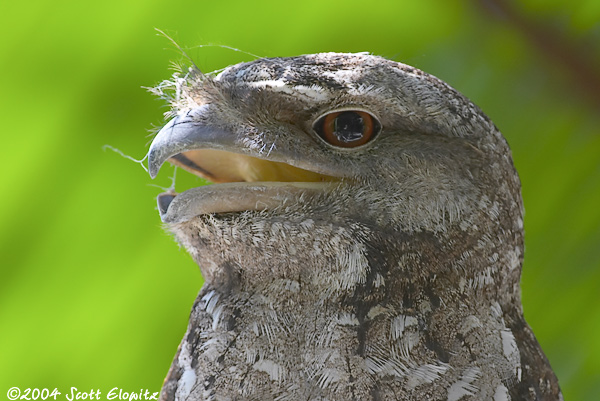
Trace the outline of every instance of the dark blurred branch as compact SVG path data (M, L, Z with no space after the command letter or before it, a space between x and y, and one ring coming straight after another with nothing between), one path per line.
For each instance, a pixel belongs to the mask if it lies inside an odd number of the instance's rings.
M523 13L512 0L476 0L489 14L498 19L503 20L517 29L553 63L563 68L572 82L587 98L600 107L600 65L594 65L598 62L591 57L597 50L588 48L583 44L567 37L565 33L550 25L534 19Z

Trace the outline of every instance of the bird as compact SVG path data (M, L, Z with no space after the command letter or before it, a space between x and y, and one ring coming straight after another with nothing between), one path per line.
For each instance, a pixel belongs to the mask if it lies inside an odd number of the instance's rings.
M471 401L563 400L558 380L522 311L520 280L524 250L523 207L520 182L506 139L479 107L443 81L416 68L369 53L319 53L292 57L260 58L206 74L193 64L151 90L170 105L166 123L155 136L147 153L149 174L153 179L166 161L212 183L178 193L170 190L157 197L160 220L199 265L204 282L192 308L188 327L163 385L160 400L424 400Z

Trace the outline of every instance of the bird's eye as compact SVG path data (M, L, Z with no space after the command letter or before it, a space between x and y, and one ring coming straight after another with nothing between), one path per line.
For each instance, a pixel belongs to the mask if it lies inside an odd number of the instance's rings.
M349 110L329 113L320 118L314 123L313 128L318 135L328 143L336 147L351 148L360 146L365 144L371 140L379 133L381 126L377 119L367 112L361 111Z

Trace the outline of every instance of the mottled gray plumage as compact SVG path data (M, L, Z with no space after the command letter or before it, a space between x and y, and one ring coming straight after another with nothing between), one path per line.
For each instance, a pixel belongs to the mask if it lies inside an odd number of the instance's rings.
M520 184L507 143L489 118L469 100L437 78L409 66L370 55L326 53L289 58L263 59L231 66L217 75L205 75L194 68L153 89L172 103L174 119L156 136L149 153L149 169L153 177L166 159L219 184L159 196L161 219L199 265L205 282L192 309L189 325L164 385L162 400L514 400L562 400L557 379L523 315L519 284L523 254L523 226ZM314 123L331 111L354 110L369 113L382 129L368 144L349 149L332 146L315 133Z

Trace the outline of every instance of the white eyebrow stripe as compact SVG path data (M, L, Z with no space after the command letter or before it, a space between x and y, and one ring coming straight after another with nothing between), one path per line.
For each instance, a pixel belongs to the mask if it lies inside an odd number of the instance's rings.
M318 101L326 101L330 99L330 95L326 89L318 85L290 85L283 80L260 80L262 81L249 82L245 85L256 88L268 88L274 92L279 92L294 95L299 95Z

